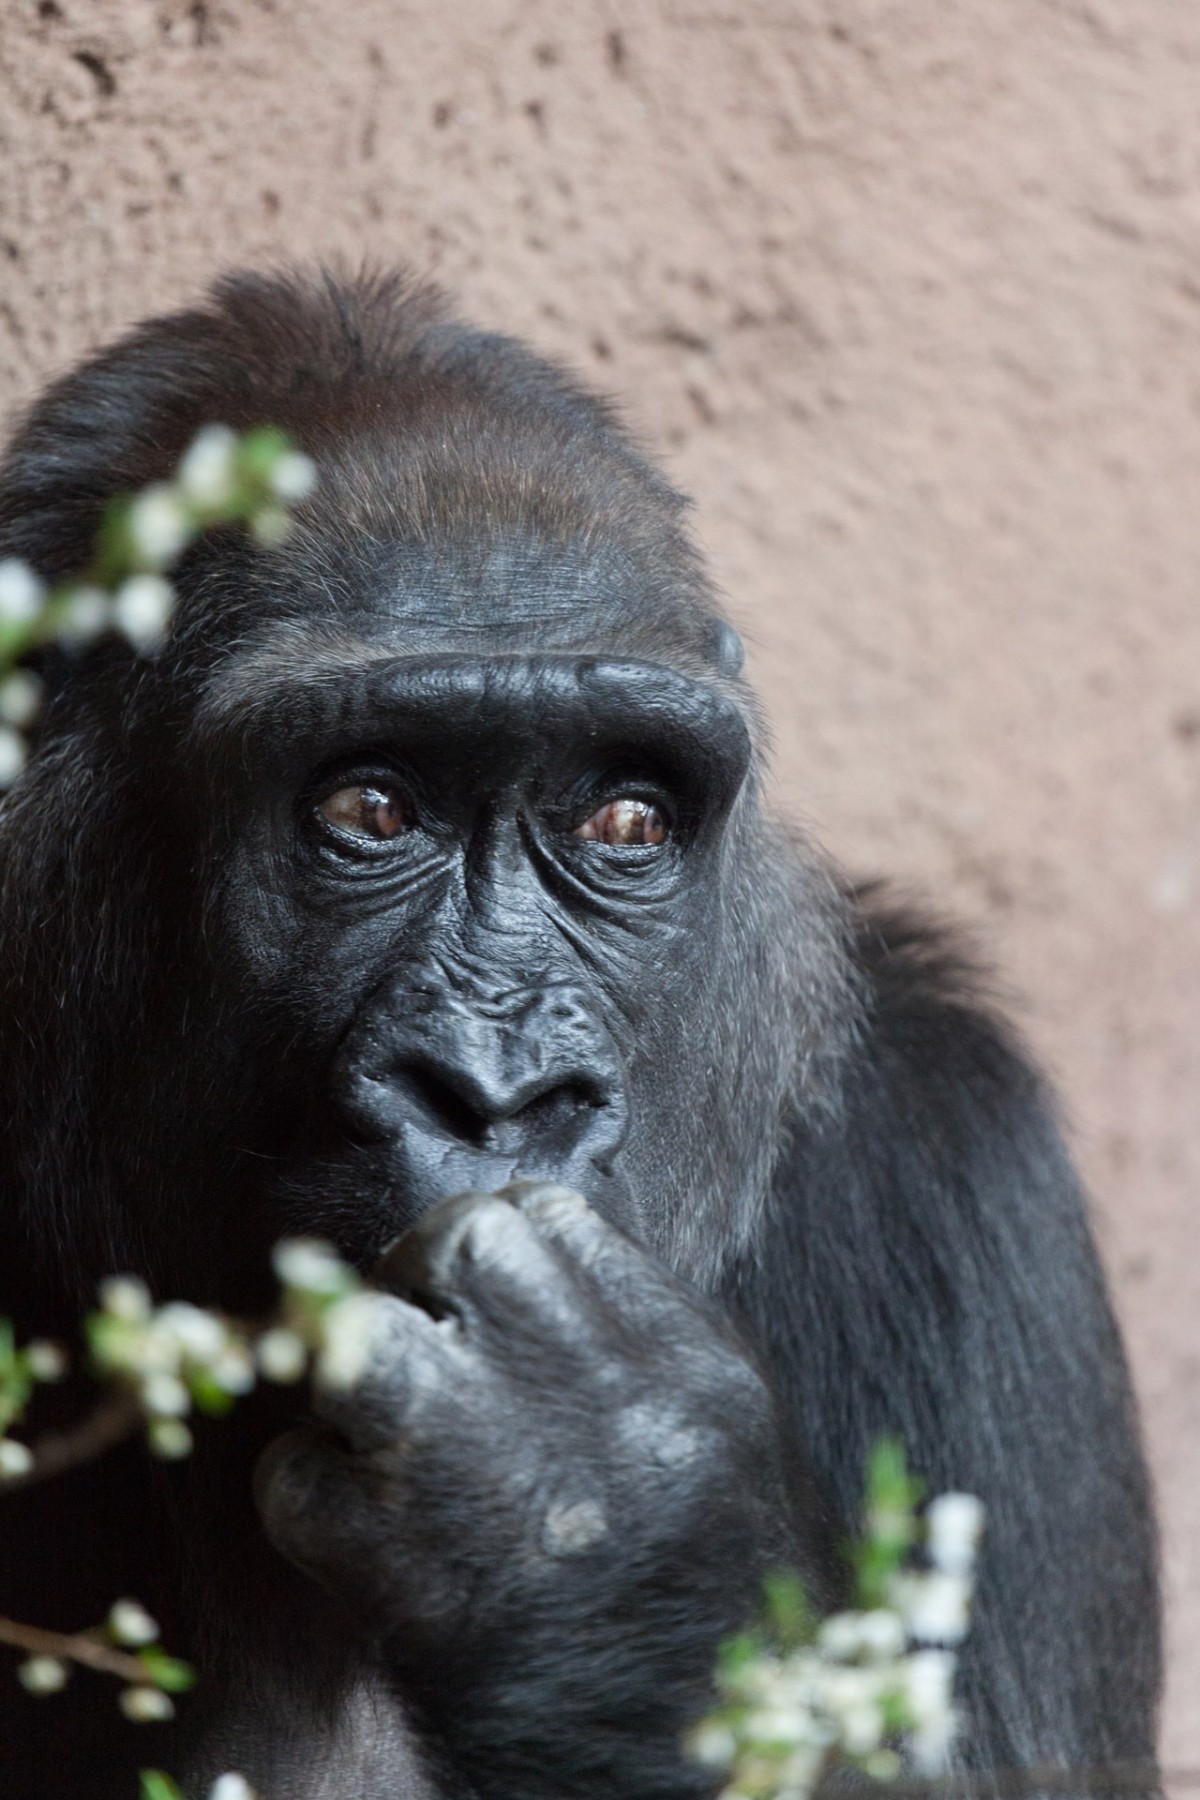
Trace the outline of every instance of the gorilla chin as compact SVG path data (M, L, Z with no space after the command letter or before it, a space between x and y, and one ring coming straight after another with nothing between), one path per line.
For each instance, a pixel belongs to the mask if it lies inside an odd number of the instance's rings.
M319 464L320 482L281 545L230 527L198 538L174 573L179 602L168 642L148 659L114 637L44 659L49 700L36 753L0 812L0 1073L10 1110L0 1149L0 1305L26 1333L67 1330L105 1273L140 1271L159 1294L247 1313L270 1301L269 1247L296 1231L327 1236L381 1288L379 1341L353 1389L253 1396L168 1469L130 1443L72 1478L2 1500L0 1611L73 1630L135 1593L204 1675L173 1727L127 1726L101 1683L81 1676L51 1704L0 1682L5 1800L128 1800L145 1761L183 1772L190 1797L236 1766L266 1800L702 1800L717 1780L682 1756L681 1735L710 1705L717 1645L755 1611L765 1570L796 1565L820 1604L838 1604L869 1445L894 1432L930 1489L978 1493L989 1518L976 1616L959 1665L963 1766L981 1775L1152 1761L1160 1660L1154 1521L1125 1362L1080 1193L1045 1087L960 943L845 875L761 810L762 732L733 631L688 533L685 502L625 433L610 405L513 340L471 329L404 276L229 276L196 308L148 322L50 388L19 427L0 470L0 549L55 581L87 566L106 502L169 474L202 425L280 426Z

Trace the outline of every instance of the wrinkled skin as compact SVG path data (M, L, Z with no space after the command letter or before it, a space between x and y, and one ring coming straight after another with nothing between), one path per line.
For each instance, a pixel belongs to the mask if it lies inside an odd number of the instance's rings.
M858 891L761 817L754 707L674 494L599 404L515 344L469 331L404 283L235 279L196 312L152 323L51 390L18 433L0 477L0 546L53 578L83 564L105 498L165 474L202 422L279 423L319 460L322 480L286 544L269 552L228 530L188 552L170 641L149 661L114 640L49 661L53 699L36 757L4 809L0 1037L7 1095L0 1301L27 1329L67 1330L102 1272L138 1268L160 1292L248 1313L270 1304L269 1246L295 1232L328 1237L377 1287L368 1370L354 1387L260 1393L204 1435L188 1465L153 1470L134 1446L68 1482L5 1503L0 1602L7 1613L78 1627L133 1591L205 1672L177 1731L124 1726L99 1683L78 1680L53 1709L7 1694L5 1795L128 1796L139 1763L188 1769L191 1792L236 1766L271 1800L704 1794L712 1783L680 1755L680 1732L707 1707L717 1642L752 1612L764 1570L789 1560L832 1602L873 1436L897 1431L932 1488L966 1487L989 1509L977 1619L962 1664L966 1762L979 1769L1149 1759L1159 1670L1153 1524L1124 1364L1078 1190L1041 1085L952 942Z

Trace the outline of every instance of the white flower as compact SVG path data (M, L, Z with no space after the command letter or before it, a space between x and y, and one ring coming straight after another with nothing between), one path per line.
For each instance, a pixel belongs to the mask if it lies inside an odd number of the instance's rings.
M272 1253L272 1264L278 1278L286 1286L317 1295L333 1295L341 1292L347 1284L347 1269L330 1246L320 1239L296 1238L279 1241Z
M842 1712L840 1720L842 1742L847 1752L853 1756L864 1756L879 1747L884 1730L884 1720L881 1708L873 1701L865 1697L856 1704L848 1707Z
M103 589L92 586L81 586L74 589L65 600L55 628L55 635L62 641L69 643L80 643L92 640L110 627L113 621L112 599Z
M43 684L31 671L15 670L0 682L0 720L19 729L25 729L34 721L40 709L43 693Z
M260 1371L269 1380L280 1383L296 1382L304 1374L307 1364L307 1350L303 1340L296 1332L286 1327L275 1327L263 1333L256 1346L256 1357Z
M335 1302L322 1317L323 1342L317 1356L316 1379L327 1388L351 1388L360 1380L369 1362L374 1325L381 1296L370 1291L351 1294Z
M57 1382L66 1375L68 1367L67 1355L61 1345L50 1341L41 1339L31 1341L26 1347L24 1353L29 1370L36 1380L45 1383Z
M173 1339L183 1353L197 1361L206 1362L219 1355L226 1345L228 1333L222 1321L213 1314L187 1302L171 1302L159 1309L154 1320L156 1330Z
M280 455L270 471L269 484L276 497L287 504L295 504L305 499L314 491L317 480L316 466L312 459L303 453L292 451Z
M126 1717L135 1722L154 1722L167 1720L174 1716L174 1706L168 1695L153 1687L147 1686L135 1686L124 1689L119 1698L119 1704Z
M241 1773L229 1772L218 1777L209 1790L208 1800L256 1800L255 1792Z
M800 1721L796 1708L761 1708L750 1713L744 1720L742 1728L747 1737L753 1740L788 1743L795 1738Z
M151 1298L148 1287L140 1278L133 1276L112 1276L100 1282L99 1292L102 1308L112 1316L129 1323L142 1323L149 1319L151 1311Z
M930 1777L943 1773L947 1767L956 1735L957 1721L952 1708L942 1721L932 1722L913 1731L908 1738L909 1751L915 1768L920 1775Z
M193 1446L192 1435L188 1427L177 1418L156 1417L150 1421L147 1434L149 1446L153 1454L164 1460L175 1460L188 1456Z
M927 1573L899 1577L899 1607L910 1636L919 1642L952 1645L961 1641L967 1633L972 1585L969 1578L934 1570Z
M180 489L191 503L205 509L221 509L232 498L235 470L235 461L238 441L235 433L223 425L215 424L205 427L198 433L179 464L177 478Z
M17 1675L22 1685L32 1694L43 1695L58 1692L65 1686L69 1673L69 1667L61 1658L45 1655L29 1657L18 1666Z
M37 615L45 596L45 586L26 563L16 558L0 559L0 624L21 625L29 622Z
M902 1660L904 1697L915 1724L919 1727L943 1722L950 1709L956 1659L954 1653L948 1650L924 1649L912 1653Z
M113 1637L118 1643L133 1647L138 1647L154 1642L159 1635L159 1628L156 1622L138 1601L126 1598L116 1601L110 1609L108 1616L108 1626Z
M28 1474L34 1466L34 1459L28 1447L19 1441L9 1438L0 1438L0 1480L17 1478Z
M822 1654L835 1660L850 1660L857 1654L859 1647L859 1614L847 1611L832 1615L823 1621L818 1630L817 1641Z
M146 1411L157 1418L178 1418L187 1414L191 1405L190 1395L183 1382L175 1375L155 1371L142 1383L141 1398Z
M817 1641L822 1655L834 1661L847 1662L864 1655L873 1661L887 1660L896 1657L903 1651L906 1635L903 1622L893 1610L875 1609L864 1612L849 1611L835 1614L823 1621L818 1630Z
M863 1613L860 1617L859 1628L860 1644L865 1654L874 1660L887 1661L899 1657L904 1650L906 1635L904 1623L894 1610L878 1608Z
M255 512L250 522L252 531L259 544L268 549L275 548L284 542L291 529L291 517L283 506L267 505Z
M241 1344L230 1342L212 1362L209 1366L210 1374L218 1386L230 1395L240 1395L250 1392L255 1384L255 1373L254 1364L248 1351Z
M0 788L6 788L13 783L24 767L27 755L26 745L19 732L7 725L0 724Z
M925 1516L928 1549L931 1560L939 1570L947 1574L960 1576L969 1574L974 1565L977 1548L983 1530L984 1510L982 1502L974 1495L951 1491L936 1498L928 1505Z
M137 650L146 651L159 645L164 636L174 608L175 596L171 585L161 574L143 573L132 576L123 582L115 596L112 607L114 624Z
M136 1376L144 1382L159 1376L176 1378L184 1360L181 1344L170 1332L160 1330L154 1319L145 1325L123 1319L118 1321L122 1329L107 1339L100 1348L105 1368L125 1375Z
M167 483L156 483L142 490L132 502L128 517L129 534L138 560L151 569L162 569L174 559L187 543L190 532L190 523L186 509L175 489Z
M711 1767L726 1767L732 1763L737 1747L735 1736L728 1727L713 1721L706 1721L690 1733L687 1740L687 1752L694 1760Z

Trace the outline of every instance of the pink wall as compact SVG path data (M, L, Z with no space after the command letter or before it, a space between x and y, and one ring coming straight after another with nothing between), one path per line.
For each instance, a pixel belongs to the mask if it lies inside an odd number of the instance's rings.
M1165 1512L1173 1674L1164 1748L1171 1761L1200 1763L1200 595L1200 9L1172 0L854 0L459 0L453 8L393 0L120 0L4 0L0 34L0 411L17 406L65 362L143 313L181 301L223 264L324 255L406 260L441 277L482 320L528 335L612 391L698 501L698 525L749 640L778 741L779 802L857 866L889 869L979 926L1009 979L1019 1014L1064 1091L1135 1360Z

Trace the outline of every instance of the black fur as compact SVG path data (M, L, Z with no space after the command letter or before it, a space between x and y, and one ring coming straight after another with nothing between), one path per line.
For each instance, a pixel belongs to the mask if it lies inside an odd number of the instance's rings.
M197 1793L220 1768L239 1766L274 1800L308 1797L692 1795L705 1784L677 1755L679 1727L704 1706L716 1641L747 1614L763 1567L787 1555L830 1597L873 1435L895 1430L932 1489L967 1487L988 1506L980 1601L964 1662L968 1762L981 1770L1150 1758L1159 1670L1154 1530L1125 1367L1078 1189L1041 1084L946 934L893 915L760 815L758 717L675 495L601 403L517 344L454 323L436 296L398 280L236 276L195 311L152 322L51 389L18 431L0 475L0 549L57 578L86 563L103 501L167 473L200 424L280 424L319 460L322 484L284 547L267 553L233 530L198 542L179 569L180 611L167 648L146 663L112 640L59 664L37 756L3 809L0 1059L7 1096L0 1302L29 1329L67 1330L103 1272L140 1269L160 1292L247 1311L268 1303L267 1250L285 1232L320 1232L367 1269L398 1231L416 1229L379 1279L401 1296L366 1395L317 1401L322 1421L283 1438L258 1475L266 1537L249 1497L254 1457L300 1410L295 1396L264 1393L207 1433L188 1466L150 1469L137 1447L4 1507L2 1610L76 1628L132 1590L206 1672L183 1736L125 1725L94 1679L37 1706L6 1684L0 1742L11 1800L129 1795L138 1764L188 1760ZM365 776L394 770L417 824L395 847L341 842L312 813L330 785ZM625 792L649 794L673 826L662 851L595 850L571 835L588 810ZM436 1203L516 1178L569 1179L595 1211L567 1217L526 1189L501 1202Z

